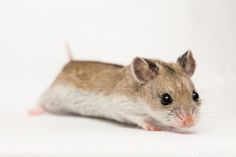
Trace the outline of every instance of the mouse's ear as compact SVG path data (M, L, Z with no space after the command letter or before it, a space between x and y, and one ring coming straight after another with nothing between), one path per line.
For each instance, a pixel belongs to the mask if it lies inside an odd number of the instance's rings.
M153 62L150 60L143 58L139 57L135 57L131 65L131 68L132 74L136 81L142 84L143 84L153 79L158 73L159 69L157 65Z
M188 76L190 76L191 77L194 73L196 67L196 63L194 58L193 57L192 52L191 50L187 50L186 52L177 59L177 63L183 68L184 72L186 72Z

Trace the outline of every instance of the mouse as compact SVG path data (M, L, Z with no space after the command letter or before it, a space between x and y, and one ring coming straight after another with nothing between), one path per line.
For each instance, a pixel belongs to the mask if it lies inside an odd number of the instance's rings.
M179 129L192 127L198 122L201 103L200 97L191 79L196 69L196 63L191 50L188 50L177 58L176 62L167 62L157 59L152 59L141 57L134 57L129 65L122 65L96 61L74 60L69 49L67 50L70 60L63 68L55 80L44 93L40 96L37 107L30 111L29 114L34 115L39 115L45 112L55 114L71 114L81 116L100 118L107 119L130 125L134 125L148 131L158 131L169 127Z

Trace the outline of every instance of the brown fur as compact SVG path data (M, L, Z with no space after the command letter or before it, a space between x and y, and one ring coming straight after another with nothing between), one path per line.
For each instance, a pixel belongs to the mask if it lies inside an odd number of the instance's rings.
M84 90L89 91L103 91L104 93L108 93L112 91L114 86L116 86L117 82L124 78L124 70L123 66L119 65L104 63L100 62L84 61L72 61L67 64L66 64L54 83L54 85L62 83L65 84L71 85Z
M150 124L146 119L152 119L167 126L177 127L186 126L192 126L198 118L199 112L200 100L198 100L198 95L195 91L195 88L190 78L194 73L196 65L195 61L190 50L179 57L176 63L169 63L153 59L147 59L139 57L134 58L130 65L125 66L100 62L90 61L71 61L65 65L61 72L52 85L54 88L50 88L43 96L41 100L42 107L54 113L75 112L83 115L90 116L105 117L124 122L137 124L145 129L149 129L153 130L154 124ZM84 102L80 108L79 106L78 102L74 102L74 100L82 98ZM96 100L90 99L91 95L96 96L97 102L99 108L96 108ZM69 100L70 104L66 104Z
M86 91L101 92L108 95L111 94L118 94L130 97L134 100L137 100L137 98L141 98L146 101L147 104L151 106L154 110L163 109L163 110L176 107L177 106L182 105L181 107L186 109L191 105L192 99L191 95L194 88L189 76L184 72L180 64L174 63L168 63L158 60L147 60L152 63L158 66L158 71L155 77L152 76L151 80L144 84L140 84L134 77L132 73L132 65L125 66L113 64L104 63L100 62L84 61L72 61L67 64L59 75L53 85L60 84L67 84ZM174 100L174 105L168 106L164 106L160 104L161 95L165 93L170 93Z

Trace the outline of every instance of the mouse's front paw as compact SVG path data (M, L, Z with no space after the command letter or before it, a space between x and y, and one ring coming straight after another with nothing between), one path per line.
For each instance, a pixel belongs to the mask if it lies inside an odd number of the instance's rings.
M146 124L142 126L144 130L151 131L160 131L160 128L154 125L150 124Z
M149 119L145 119L144 124L143 122L142 127L144 130L151 131L160 131L161 130L159 126L157 125L155 120L151 118L147 118Z

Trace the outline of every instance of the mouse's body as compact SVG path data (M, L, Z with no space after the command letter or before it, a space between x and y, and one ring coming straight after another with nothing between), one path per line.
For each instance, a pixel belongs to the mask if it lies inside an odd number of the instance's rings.
M136 57L130 65L124 66L99 62L85 61L72 61L65 65L62 71L51 86L40 98L39 105L45 110L52 113L71 113L84 116L97 117L109 119L124 123L133 124L137 125L147 130L159 130L162 126L181 127L189 127L193 125L198 117L199 104L199 100L193 100L193 95L195 90L190 78L194 71L195 67L195 63L190 50L178 59L178 63L166 63L162 61L147 59Z

